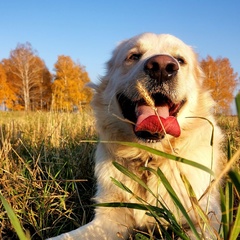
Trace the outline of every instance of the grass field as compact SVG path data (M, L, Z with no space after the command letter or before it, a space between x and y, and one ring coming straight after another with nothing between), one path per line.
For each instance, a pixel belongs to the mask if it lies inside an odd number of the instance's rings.
M93 210L90 199L93 195L95 190L94 186L93 167L94 169L93 158L96 143L82 143L81 140L96 140L97 138L94 126L94 120L90 109L80 113L68 113L36 112L32 113L16 112L1 112L0 117L0 132L1 136L0 147L0 193L7 201L11 206L18 218L24 231L34 239L42 239L75 229L90 220L93 216ZM233 155L240 148L240 132L237 117L218 117L219 123L226 135L226 140L224 146L227 154L228 141ZM18 239L4 206L0 204L0 239ZM239 196L236 192L235 197L235 206L239 206ZM237 161L235 168L239 169L240 165L240 161Z

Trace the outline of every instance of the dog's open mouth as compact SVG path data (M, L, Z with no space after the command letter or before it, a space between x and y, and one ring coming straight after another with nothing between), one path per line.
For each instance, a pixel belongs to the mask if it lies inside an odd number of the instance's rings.
M117 97L120 106L124 117L133 123L133 130L136 136L141 139L147 142L156 142L161 140L167 134L171 135L175 137L179 137L181 133L180 127L176 118L178 112L185 102L184 100L177 103L173 103L169 98L164 95L160 93L156 93L151 96L155 106L149 106L144 99L133 101L127 97L123 94L118 94Z

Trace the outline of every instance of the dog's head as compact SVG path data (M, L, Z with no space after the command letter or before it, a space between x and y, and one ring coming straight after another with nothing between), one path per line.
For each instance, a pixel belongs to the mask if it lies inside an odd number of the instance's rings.
M199 100L199 93L201 89L202 81L202 73L198 64L196 56L192 49L174 36L164 34L160 35L150 33L146 33L121 42L113 53L113 55L107 65L107 75L103 77L100 85L96 87L96 93L93 102L99 131L101 136L105 136L105 140L126 140L135 141L140 139L146 142L157 142L162 140L167 133L171 137L180 137L183 123L183 118L193 114L196 105Z

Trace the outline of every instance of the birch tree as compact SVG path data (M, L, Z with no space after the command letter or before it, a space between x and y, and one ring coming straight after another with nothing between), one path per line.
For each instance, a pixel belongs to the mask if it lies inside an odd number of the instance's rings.
M41 93L41 88L43 94L43 88L47 88L45 87L48 86L48 91L51 91L51 86L50 88L51 80L50 74L45 73L50 71L48 71L43 60L38 57L36 53L32 48L30 43L24 44L18 44L15 50L11 50L9 59L2 60L4 64L7 74L7 80L12 87L17 97L18 104L22 106L25 111L34 110L39 104L40 99L43 95Z

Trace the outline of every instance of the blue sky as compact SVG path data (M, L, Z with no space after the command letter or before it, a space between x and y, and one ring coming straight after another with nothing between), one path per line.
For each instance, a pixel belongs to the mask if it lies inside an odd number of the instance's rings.
M88 0L84 1L80 0L0 0L0 60L8 58L11 50L15 49L18 43L30 42L33 48L38 51L38 55L44 60L49 70L53 72L54 64L57 60L58 55L67 55L84 65L92 81L97 83L99 76L105 74L105 63L110 57L113 49L119 41L143 32L170 33L180 38L189 45L193 46L202 59L209 55L215 58L220 56L229 58L233 68L240 76L240 0L202 0L197 1L183 0L111 0Z

